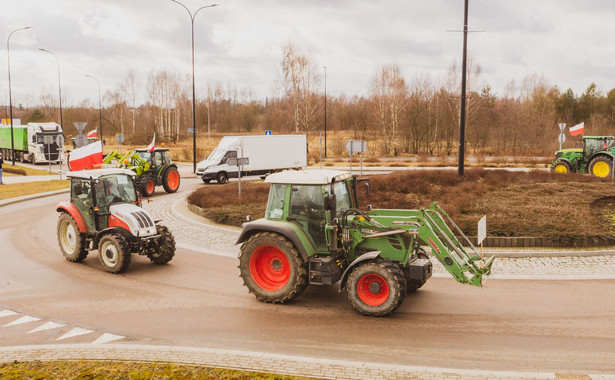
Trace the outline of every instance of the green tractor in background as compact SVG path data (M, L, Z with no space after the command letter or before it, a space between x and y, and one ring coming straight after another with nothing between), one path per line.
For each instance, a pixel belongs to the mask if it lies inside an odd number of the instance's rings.
M162 185L167 193L172 193L178 190L180 183L180 177L177 166L171 161L168 148L156 148L152 153L145 149L138 149L132 150L124 155L112 150L103 160L103 164L114 164L118 167L123 168L127 168L136 173L136 188L143 196L148 197L153 194L156 186Z
M554 173L567 173L571 172L588 173L597 177L608 177L612 175L613 156L611 150L614 145L615 137L611 136L584 136L582 140L583 148L566 149L560 150L555 153L555 161L552 162L551 168Z

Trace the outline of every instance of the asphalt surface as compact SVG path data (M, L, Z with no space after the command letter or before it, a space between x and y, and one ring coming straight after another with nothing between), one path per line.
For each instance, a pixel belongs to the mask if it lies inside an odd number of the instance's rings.
M334 288L310 288L291 305L267 305L256 302L237 279L235 241L239 229L212 225L188 210L184 199L190 188L206 186L182 171L182 189L177 194L156 194L146 208L171 228L178 244L178 254L170 265L158 267L137 256L126 275L114 276L101 272L95 252L82 265L71 264L58 257L53 204L67 196L63 194L11 204L0 203L0 240L4 242L0 258L5 265L0 270L0 344L0 361L69 358L121 359L180 362L327 378L548 378L585 374L593 378L614 378L615 370L615 334L612 329L615 318L615 265L611 252L537 251L535 257L521 257L520 251L499 252L492 278L483 289L460 286L438 267L438 276L417 293L408 296L399 311L389 318L377 319L358 316Z

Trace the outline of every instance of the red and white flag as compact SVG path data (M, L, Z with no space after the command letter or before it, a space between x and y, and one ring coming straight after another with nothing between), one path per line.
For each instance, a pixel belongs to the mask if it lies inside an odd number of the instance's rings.
M571 127L570 127L569 131L571 136L576 136L584 133L584 122L583 122Z
M87 138L96 138L97 136L97 129L95 129L87 133Z
M155 133L153 139L151 143L148 147L148 152L152 152L154 151L155 143Z
M99 140L83 147L72 150L70 153L68 164L71 171L77 171L85 169L97 164L103 164L102 144Z

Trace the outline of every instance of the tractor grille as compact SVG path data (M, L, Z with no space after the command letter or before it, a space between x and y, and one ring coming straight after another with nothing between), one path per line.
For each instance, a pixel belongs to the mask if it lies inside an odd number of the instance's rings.
M137 211L139 212L134 212L130 214L138 221L140 229L141 228L146 228L154 226L154 222L153 221L149 216L148 214L142 211Z

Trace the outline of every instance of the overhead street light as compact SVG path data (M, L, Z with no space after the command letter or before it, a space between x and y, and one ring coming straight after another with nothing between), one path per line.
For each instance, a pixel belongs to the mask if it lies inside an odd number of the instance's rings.
M104 146L103 132L102 127L102 116L101 95L101 91L100 84L99 80L95 77L88 74L85 75L85 76L93 79L97 82L98 86L99 102L99 116L100 136L101 144Z
M194 21L196 16L200 10L217 6L220 4L213 4L201 7L194 12L194 14L183 4L176 0L171 0L171 1L180 5L187 11L191 20L192 46L192 93L193 97L192 102L192 118L193 124L192 128L193 138L193 172L196 173L196 109L195 81L195 60L194 37Z
M53 55L57 62L58 74L59 94L59 102L60 122L60 126L63 128L62 104L61 80L60 75L60 66L58 57L52 52L42 48L39 48L39 50L50 54Z
M10 39L13 34L18 31L22 30L26 30L32 28L30 25L26 27L20 28L12 31L9 35L7 39L7 48L8 70L9 94L9 111L10 115L9 117L10 121L11 135L11 149L12 165L15 166L15 159L14 138L13 127L12 104L11 84L10 57Z

